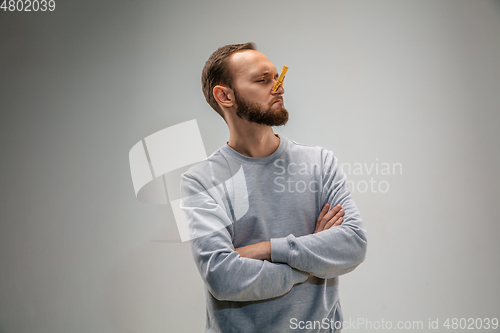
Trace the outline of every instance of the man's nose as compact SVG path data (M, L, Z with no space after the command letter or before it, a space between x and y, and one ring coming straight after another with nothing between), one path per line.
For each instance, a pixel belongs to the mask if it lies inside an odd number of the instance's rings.
M285 93L285 90L282 84L280 84L277 89L278 90L274 91L271 88L271 93L274 94L281 95Z

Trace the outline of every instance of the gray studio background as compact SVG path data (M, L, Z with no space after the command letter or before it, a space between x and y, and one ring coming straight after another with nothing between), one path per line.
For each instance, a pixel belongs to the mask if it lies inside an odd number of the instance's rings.
M373 321L423 321L439 319L440 331L446 318L500 318L499 219L499 169L500 5L499 1L212 1L56 1L56 11L23 13L0 12L0 182L0 332L73 332L202 332L205 322L203 284L194 265L188 243L180 243L170 206L143 205L134 196L127 153L136 142L157 131L196 118L208 155L227 142L229 135L225 122L207 105L201 92L200 72L210 53L223 44L252 41L279 68L289 65L284 98L291 117L287 125L274 131L302 143L319 145L332 150L341 162L369 166L399 163L403 169L387 176L364 169L361 175L347 174L354 184L389 184L386 193L355 190L353 194L368 230L369 250L366 261L353 272L341 278L341 301L345 319L363 318ZM371 331L360 327L351 332Z

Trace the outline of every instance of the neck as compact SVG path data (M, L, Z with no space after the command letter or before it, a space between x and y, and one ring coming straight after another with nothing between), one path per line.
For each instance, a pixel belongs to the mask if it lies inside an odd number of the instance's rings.
M230 135L229 141L227 143L229 146L239 153L246 156L254 158L259 158L268 156L275 152L279 146L280 140L274 133L271 126L262 125L253 123L246 122L245 126L240 126L236 127L229 125Z

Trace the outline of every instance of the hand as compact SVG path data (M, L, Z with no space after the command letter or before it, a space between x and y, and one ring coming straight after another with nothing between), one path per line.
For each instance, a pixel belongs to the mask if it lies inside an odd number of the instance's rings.
M334 226L338 226L342 224L343 220L344 210L342 209L340 204L336 206L329 211L328 210L329 205L327 202L323 208L319 215L314 233L317 233L328 229Z
M252 258L250 259L266 260L271 261L271 246L270 241L265 241L242 247L234 249L239 253L241 257Z

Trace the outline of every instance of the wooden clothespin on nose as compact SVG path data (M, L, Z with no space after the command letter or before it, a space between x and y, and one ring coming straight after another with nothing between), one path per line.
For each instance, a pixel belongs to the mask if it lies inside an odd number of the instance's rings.
M283 83L286 73L288 69L288 67L287 66L283 66L282 71L276 83L275 84L272 89L273 91L277 91L280 85L283 85Z

